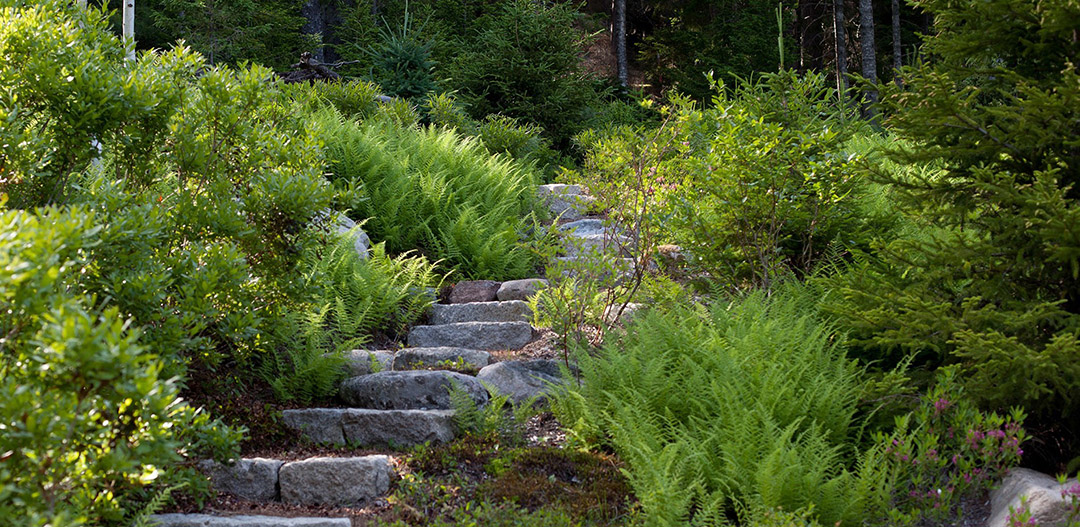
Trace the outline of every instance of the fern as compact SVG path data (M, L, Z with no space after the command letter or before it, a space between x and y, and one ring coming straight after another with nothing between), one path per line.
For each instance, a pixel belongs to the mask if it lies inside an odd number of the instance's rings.
M136 512L132 512L126 519L127 524L133 527L151 527L157 523L151 523L151 517L159 511L168 502L171 497L172 492L183 488L188 484L184 483L180 483L169 487L163 488L158 492L140 509Z

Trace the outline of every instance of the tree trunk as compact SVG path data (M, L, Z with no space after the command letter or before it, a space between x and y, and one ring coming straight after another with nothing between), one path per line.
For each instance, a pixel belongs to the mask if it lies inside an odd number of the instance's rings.
M859 0L860 14L860 38L862 71L862 76L873 83L877 83L876 49L874 35L873 5L871 0ZM865 116L870 116L874 113L871 105L877 101L877 90L870 90L865 94L863 111Z
M124 0L123 8L122 27L122 31L123 41L128 50L127 55L127 60L134 60L135 56L134 28L135 12L135 0Z
M847 61L846 38L844 8L844 0L833 0L834 29L837 76L837 85L838 91L846 101L847 85Z
M902 65L901 31L900 22L900 4L899 0L892 0L892 43L893 59L894 81L899 87L901 81L899 71Z
M615 48L617 72L618 80L621 86L625 88L628 84L628 67L626 43L626 0L614 0L613 4L613 34L615 41Z

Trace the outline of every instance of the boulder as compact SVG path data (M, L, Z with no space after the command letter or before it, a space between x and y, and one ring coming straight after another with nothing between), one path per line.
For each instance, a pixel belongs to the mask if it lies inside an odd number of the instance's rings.
M354 248L361 259L368 259L371 243L370 238L366 234L354 221L342 214L334 226L334 230L340 235L351 240Z
M282 461L260 458L241 459L232 465L226 465L210 460L206 460L199 463L199 468L208 475L214 488L219 491L228 493L247 500L256 502L275 501L278 497L278 472L283 463Z
M527 322L470 322L425 326L414 326L408 336L408 346L413 347L456 347L488 351L521 349L532 340L532 326Z
M187 514L171 513L169 514L159 514L151 516L150 525L158 527L351 527L352 523L349 518L320 518L261 516L246 515L232 516L216 516L205 514Z
M315 443L340 445L345 444L345 438L342 426L343 409L332 409L314 408L309 409L283 410L282 415L283 424L287 427L300 432Z
M1028 509L1035 524L1044 527L1063 527L1069 511L1067 494L1074 491L1080 499L1080 483L1076 479L1070 480L1063 485L1058 483L1056 478L1025 468L1013 468L997 488L991 492L991 512L987 527L1009 527L1010 507L1018 512L1022 507L1021 498L1026 497Z
M499 282L488 280L478 280L474 281L465 281L457 283L453 288L449 296L449 303L453 304L479 302L487 302L496 300L496 295L500 286Z
M528 304L520 300L512 300L497 302L482 302L451 304L435 304L431 306L431 314L430 321L431 325L437 325L466 322L495 322L526 321L530 318L531 314Z
M535 278L531 279L514 280L505 282L504 281L497 292L497 299L501 301L506 301L519 300L523 301L527 300L537 292L542 289L548 287L548 281L543 279Z
M582 194L582 188L578 185L551 184L539 186L536 193L543 201L553 215L565 220L576 220L584 218L595 198Z
M391 369L394 359L394 352L382 350L378 351L360 350L353 350L345 353L345 368L347 376L357 376Z
M377 445L410 446L428 443L447 443L455 437L455 428L452 410L384 410L348 409L343 411L342 420L342 427L345 437L349 444L366 446Z
M486 404L488 397L487 391L479 381L474 377L448 371L387 371L352 378L345 381L340 388L340 397L353 407L384 410L397 409L451 409L449 390L451 386L457 385L472 397L478 405Z
M342 507L349 507L362 505L385 493L389 488L392 471L388 456L380 455L344 458L318 457L284 464L280 470L280 488L282 502L303 505L324 505Z
M499 362L481 369L476 377L500 394L509 396L511 401L517 404L536 396L538 402L543 402L550 389L550 384L558 384L562 382L559 360L538 359L536 360L512 361Z
M407 348L397 352L393 365L394 370L402 370L432 368L439 368L447 366L462 366L467 369L478 369L488 365L490 361L490 354L484 351L450 347L434 347L432 348Z

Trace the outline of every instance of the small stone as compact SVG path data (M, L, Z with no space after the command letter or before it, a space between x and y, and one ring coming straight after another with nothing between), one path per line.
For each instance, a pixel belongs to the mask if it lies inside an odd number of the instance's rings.
M462 367L466 369L478 369L488 365L490 361L490 354L484 351L450 347L435 347L433 348L407 348L399 351L394 359L393 370L399 370L434 368L451 369L447 367Z
M187 514L172 513L152 515L150 525L158 527L350 527L352 521L348 518L316 518L243 515L237 516L216 516L205 514Z
M452 440L455 435L453 412L449 410L385 410L349 409L344 412L342 428L349 444L366 446L379 445L410 446L428 443L446 443Z
M453 288L449 296L449 302L452 304L478 302L487 302L496 300L496 295L500 286L499 282L488 280L478 280L474 281L465 281L457 283Z
M488 366L480 370L477 377L500 394L509 396L511 401L516 404L526 401L536 396L538 403L544 402L552 384L562 384L560 361L544 359L523 361L503 361Z
M315 409L283 410L282 419L284 425L292 429L299 431L315 443L324 444L345 444L345 438L342 428L342 417L344 410L340 409Z
M383 494L389 489L391 472L389 457L381 455L347 458L313 458L284 464L280 470L280 486L282 502L303 505L323 505L345 507L363 505L370 500Z
M394 358L393 352L382 350L378 351L358 350L353 350L345 353L345 368L347 376L357 376L387 370L391 368Z
M548 287L548 281L543 279L535 278L530 279L514 280L502 283L497 293L498 300L505 301L519 300L523 301L527 300L537 292L542 289Z
M199 468L210 477L213 486L216 490L228 493L247 500L256 502L275 501L277 497L278 471L284 462L276 460L260 458L238 460L234 465L226 465L210 460L206 460L199 463Z
M464 322L460 323L425 326L414 326L408 336L408 344L412 347L456 347L488 351L521 349L532 340L532 326L527 322Z
M1056 478L1025 468L1013 468L995 490L991 491L991 513L987 527L1009 527L1010 507L1018 511L1022 508L1021 498L1025 497L1032 524L1043 526L1064 526L1068 511L1068 501L1063 495L1063 491L1067 492L1073 485L1080 485L1076 479L1069 480L1063 485L1058 483Z
M527 303L519 300L496 302L481 302L441 305L437 304L431 305L431 324L436 325L466 322L494 322L527 321L532 314Z
M340 397L353 407L384 410L397 409L416 409L420 410L443 409L452 409L448 390L455 385L466 391L479 405L486 404L488 397L487 391L479 381L474 377L448 371L424 371L387 371L352 378L345 381L340 388Z

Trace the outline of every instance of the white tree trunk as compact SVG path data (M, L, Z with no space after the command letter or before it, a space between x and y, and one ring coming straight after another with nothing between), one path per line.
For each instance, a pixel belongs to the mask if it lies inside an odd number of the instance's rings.
M124 0L123 8L122 31L123 41L128 50L127 59L134 60L135 56L134 28L135 18L135 0Z

